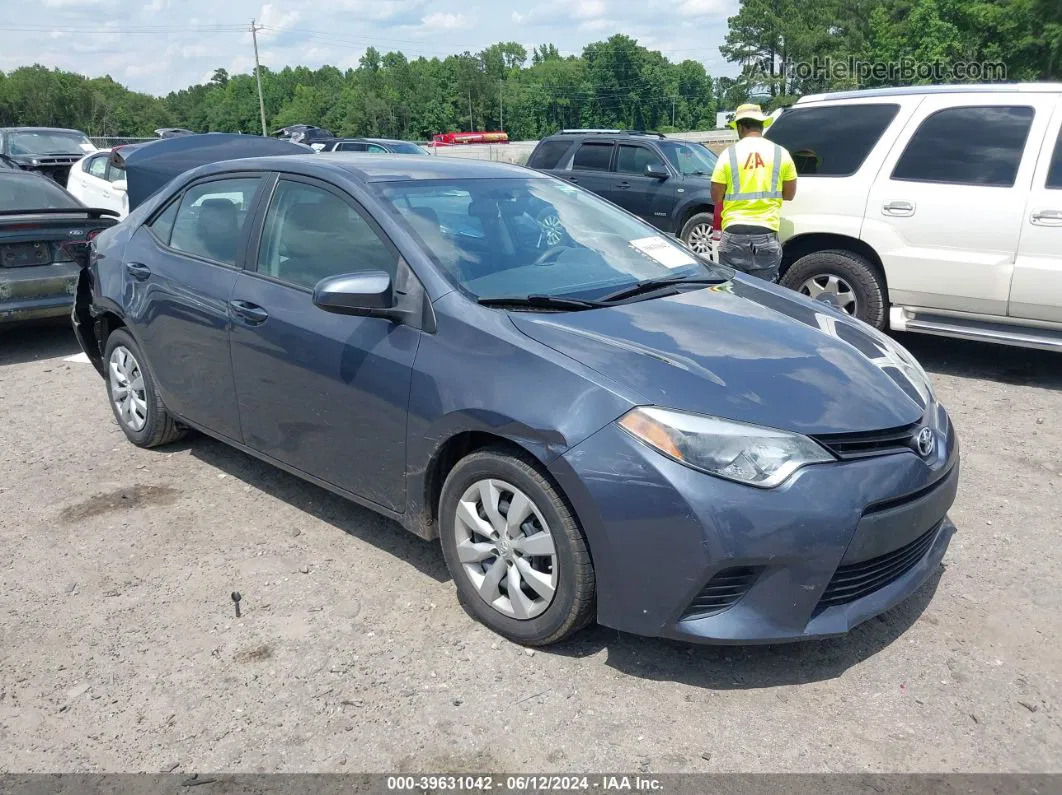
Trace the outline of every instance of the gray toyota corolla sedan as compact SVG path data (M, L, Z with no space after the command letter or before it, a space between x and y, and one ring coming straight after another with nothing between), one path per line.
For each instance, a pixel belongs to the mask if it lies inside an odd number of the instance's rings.
M392 518L425 539L439 539L461 601L472 615L514 642L555 643L593 621L626 631L703 642L775 642L840 634L908 597L938 568L955 528L946 515L955 497L960 463L956 435L921 366L896 342L827 305L711 265L645 223L586 191L527 169L494 163L387 155L287 155L215 162L180 174L96 240L73 315L82 346L106 380L106 397L130 442L145 447L166 444L194 428ZM129 164L130 191L136 193L137 168Z

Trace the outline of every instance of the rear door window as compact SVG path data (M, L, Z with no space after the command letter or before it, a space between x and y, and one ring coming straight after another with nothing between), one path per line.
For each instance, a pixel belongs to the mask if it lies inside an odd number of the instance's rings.
M90 159L87 170L89 174L100 179L104 179L106 174L108 155L100 155Z
M147 226L163 245L169 245L169 243L175 219L180 202L179 199L175 199L170 202L168 206L151 221Z
M1035 113L1033 107L1023 106L952 107L935 112L923 120L908 143L891 176L896 180L945 183L961 185L1011 187L1015 181Z
M574 170L609 171L614 144L610 142L586 142L581 144L575 154L572 166Z
M571 146L571 140L548 140L541 143L534 151L528 162L528 167L538 169L554 169L558 167L561 159Z
M177 250L229 265L235 265L244 223L260 181L259 177L241 177L211 181L195 185L186 191L177 212L169 245Z
M796 107L786 111L767 129L766 137L789 150L800 176L850 176L859 169L899 111L898 104L846 104L826 107Z

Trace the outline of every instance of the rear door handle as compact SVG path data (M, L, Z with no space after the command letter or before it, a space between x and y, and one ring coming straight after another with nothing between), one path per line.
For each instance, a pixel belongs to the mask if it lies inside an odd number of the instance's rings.
M136 262L128 262L125 266L128 273L137 280L143 281L150 277L151 273L150 269L142 263Z
M574 176L570 176L566 178L571 182L574 183L578 183L578 179Z
M619 189L628 189L631 187L631 183L625 181L617 184L616 187Z
M1030 217L1030 222L1035 225L1046 226L1062 226L1062 210L1046 209L1033 210Z
M245 322L250 325L257 325L266 321L268 317L267 311L255 304L240 300L233 300L229 302L229 307L234 315Z
M882 208L882 213L886 215L903 217L915 215L915 204L907 201L891 201L884 204Z

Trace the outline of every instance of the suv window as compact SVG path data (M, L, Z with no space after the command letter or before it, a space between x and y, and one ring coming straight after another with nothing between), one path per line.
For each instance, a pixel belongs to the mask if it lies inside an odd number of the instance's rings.
M86 171L91 175L103 179L105 176L107 165L108 155L99 155L92 158L88 161Z
M626 144L621 144L618 148L616 167L616 172L643 175L647 165L651 164L664 166L663 162L657 154L648 148Z
M567 152L571 145L571 140L548 140L541 143L534 151L528 162L528 167L539 169L554 169L558 167L561 157Z
M1046 182L1046 187L1052 189L1062 189L1062 130L1060 130L1059 136L1056 142Z
M785 111L768 129L766 137L787 149L793 158L799 175L832 176L850 176L858 170L898 112L899 106L895 104L846 104L826 107L798 107Z
M605 171L609 170L612 152L614 146L612 142L583 142L574 156L572 169L581 170L598 170Z
M974 107L947 108L934 113L921 122L896 165L891 178L899 180L946 183L953 184L1009 187L1014 184L1034 115L1034 109L1026 106L1001 107L997 106Z
M311 289L323 278L352 272L382 270L394 277L397 270L397 253L376 232L361 214L345 201L331 192L304 183L282 180L274 193L267 215L259 255L258 272L297 286Z
M176 216L169 245L177 250L234 266L243 225L260 180L256 177L239 177L241 178L217 180L193 186L185 192Z

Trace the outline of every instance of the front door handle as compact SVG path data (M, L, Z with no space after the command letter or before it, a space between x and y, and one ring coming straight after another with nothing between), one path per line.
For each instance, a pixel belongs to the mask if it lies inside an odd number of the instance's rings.
M128 273L134 278L140 281L144 281L150 277L151 273L150 269L145 264L137 262L128 262L125 266Z
M1030 222L1035 225L1046 226L1062 226L1062 210L1048 209L1033 210L1030 217Z
M263 323L268 317L267 311L255 304L240 300L233 300L228 303L231 310L234 315L245 322L250 325L257 325Z
M570 176L566 178L571 182L574 183L578 183L578 179L574 176Z
M616 187L619 189L628 189L631 187L631 183L625 181L617 184Z
M915 204L907 201L891 201L884 204L882 208L882 213L886 215L902 217L911 216L915 214Z

